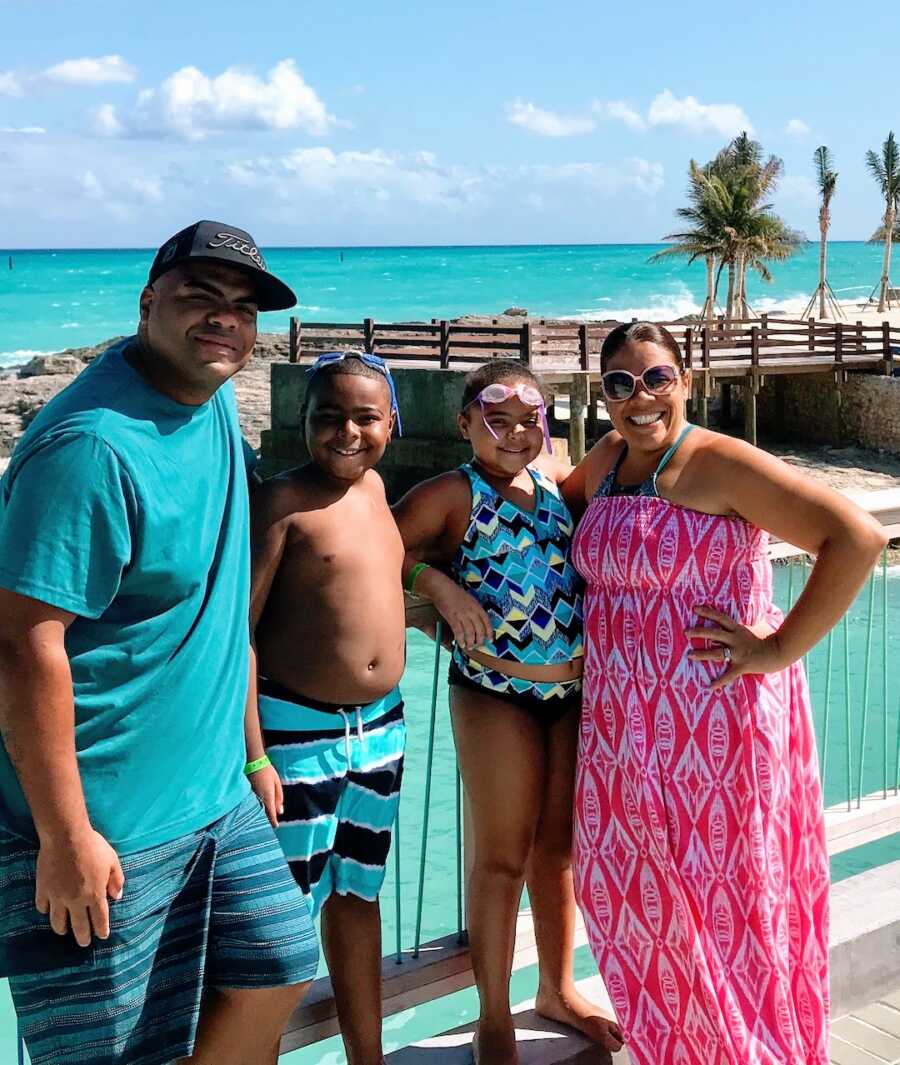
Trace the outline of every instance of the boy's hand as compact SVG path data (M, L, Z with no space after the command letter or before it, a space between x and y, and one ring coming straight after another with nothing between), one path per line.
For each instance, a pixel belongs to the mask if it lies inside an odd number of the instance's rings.
M278 816L284 812L282 784L276 770L269 764L251 774L248 778L252 788L263 804L267 816L274 828L278 826Z
M475 598L448 578L430 594L434 606L450 626L455 640L462 650L469 651L492 639L493 633L490 618Z

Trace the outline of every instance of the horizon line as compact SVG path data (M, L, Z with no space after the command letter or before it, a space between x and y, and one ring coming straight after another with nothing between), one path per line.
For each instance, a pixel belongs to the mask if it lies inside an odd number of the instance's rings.
M342 251L365 250L453 250L462 249L527 248L651 247L668 246L678 243L673 241L600 241L592 242L581 241L577 242L548 242L544 243L524 242L505 243L411 244L329 244L265 245L264 250L266 254L276 251ZM114 246L110 245L84 246L67 246L44 247L36 246L0 247L0 256L20 252L156 252L159 246ZM861 244L878 243L865 238L829 239L828 244L856 243ZM817 245L821 241L805 240L806 245Z

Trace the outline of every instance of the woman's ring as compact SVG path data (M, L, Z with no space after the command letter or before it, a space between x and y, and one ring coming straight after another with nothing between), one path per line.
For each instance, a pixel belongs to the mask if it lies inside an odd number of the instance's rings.
M732 650L729 646L725 645L723 648L723 658L726 663L731 662L732 658Z

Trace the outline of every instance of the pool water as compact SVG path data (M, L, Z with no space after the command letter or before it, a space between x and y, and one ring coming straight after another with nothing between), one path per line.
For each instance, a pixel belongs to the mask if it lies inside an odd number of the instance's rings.
M887 734L887 783L892 789L896 780L900 709L896 662L900 661L900 573L889 576L887 619L882 608L882 581L876 580L869 642L869 589L864 589L848 616L846 661L843 629L839 625L833 636L830 687L826 679L827 640L810 654L808 664L817 735L821 745L825 724L825 693L829 686L828 751L825 768L825 792L828 805L846 800L848 792L847 744L851 752L850 790L855 799L858 787L868 643L869 682L862 795L881 789L885 774L884 743L885 705L883 686L885 654L888 665ZM406 951L415 940L426 779L425 768L429 739L432 685L434 677L434 645L419 632L409 632L408 663L403 685L409 729L407 762L399 820L398 846L392 854L382 899L385 955L396 950L398 863L401 943ZM457 776L447 704L447 653L442 651L438 674L430 812L421 918L421 942L456 932L458 925ZM473 988L385 1019L385 1046L388 1051L473 1019L478 1005ZM900 857L900 835L836 856L832 862L833 879L840 879ZM338 1037L282 1057L286 1065L341 1065L345 1060ZM0 983L0 1063L15 1062L15 1020L5 980ZM784 609L798 595L807 571L796 567L776 567L776 599ZM512 996L516 1003L534 996L537 969L531 967L513 975ZM575 956L578 977L595 973L589 951L581 947ZM848 734L845 678L849 677L850 707Z

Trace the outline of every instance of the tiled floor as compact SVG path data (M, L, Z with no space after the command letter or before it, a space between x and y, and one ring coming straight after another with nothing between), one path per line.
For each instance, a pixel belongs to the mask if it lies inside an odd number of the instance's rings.
M832 1021L831 1062L835 1065L900 1065L900 990L872 1004Z

